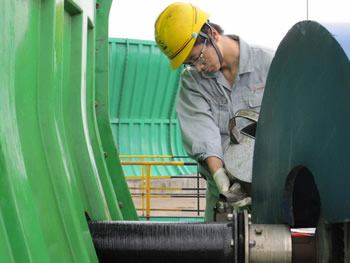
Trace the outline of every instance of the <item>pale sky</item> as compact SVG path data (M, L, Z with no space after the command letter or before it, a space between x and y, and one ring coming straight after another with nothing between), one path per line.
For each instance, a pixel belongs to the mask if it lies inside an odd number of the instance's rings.
M350 23L350 0L210 0L189 0L184 2L192 3L210 14L210 21L220 25L224 30L226 34L237 34L251 44L257 44L272 48L276 48L282 39L293 25L298 22L306 19L313 20L323 23ZM170 4L177 1L163 0L114 0L111 8L109 22L109 37L145 40L154 40L154 24L160 12Z

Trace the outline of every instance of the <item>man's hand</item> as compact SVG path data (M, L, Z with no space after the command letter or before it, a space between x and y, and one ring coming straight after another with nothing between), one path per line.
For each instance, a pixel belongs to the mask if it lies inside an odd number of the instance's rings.
M220 193L223 193L228 191L230 186L230 182L228 177L226 173L224 168L220 168L214 173L213 177L217 187Z
M230 189L226 192L221 193L226 199L228 202L235 203L241 201L246 205L251 202L250 196L248 201L248 199L244 201L243 201L244 199L246 199L248 195L247 194L242 188L240 184L237 182L236 182L229 188Z

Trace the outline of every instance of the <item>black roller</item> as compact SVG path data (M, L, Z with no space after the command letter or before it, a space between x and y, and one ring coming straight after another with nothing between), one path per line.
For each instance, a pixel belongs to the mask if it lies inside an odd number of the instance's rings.
M150 262L154 263L159 262L177 262L182 263L189 262L193 263L198 262L202 263L209 262L233 262L233 249L231 245L232 235L232 223L199 223L177 222L168 223L164 222L113 221L89 221L89 227L100 263L107 262Z

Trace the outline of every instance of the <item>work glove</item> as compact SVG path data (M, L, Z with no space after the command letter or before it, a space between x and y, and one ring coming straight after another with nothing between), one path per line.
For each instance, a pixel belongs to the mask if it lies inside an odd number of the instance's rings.
M224 168L220 168L214 173L213 177L217 187L219 191L219 193L223 193L228 191L230 186L230 181L228 177Z
M224 197L225 196L227 201L233 203L237 202L241 200L242 200L248 196L247 194L242 188L240 184L241 183L235 182L228 190L228 191L221 193Z

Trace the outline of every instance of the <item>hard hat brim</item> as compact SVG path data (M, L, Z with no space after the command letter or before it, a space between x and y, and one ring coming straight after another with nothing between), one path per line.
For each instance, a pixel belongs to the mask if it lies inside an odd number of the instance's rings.
M189 55L195 43L196 39L197 38L194 38L190 40L190 41L184 49L174 58L170 60L170 67L173 71L174 70L181 66Z

